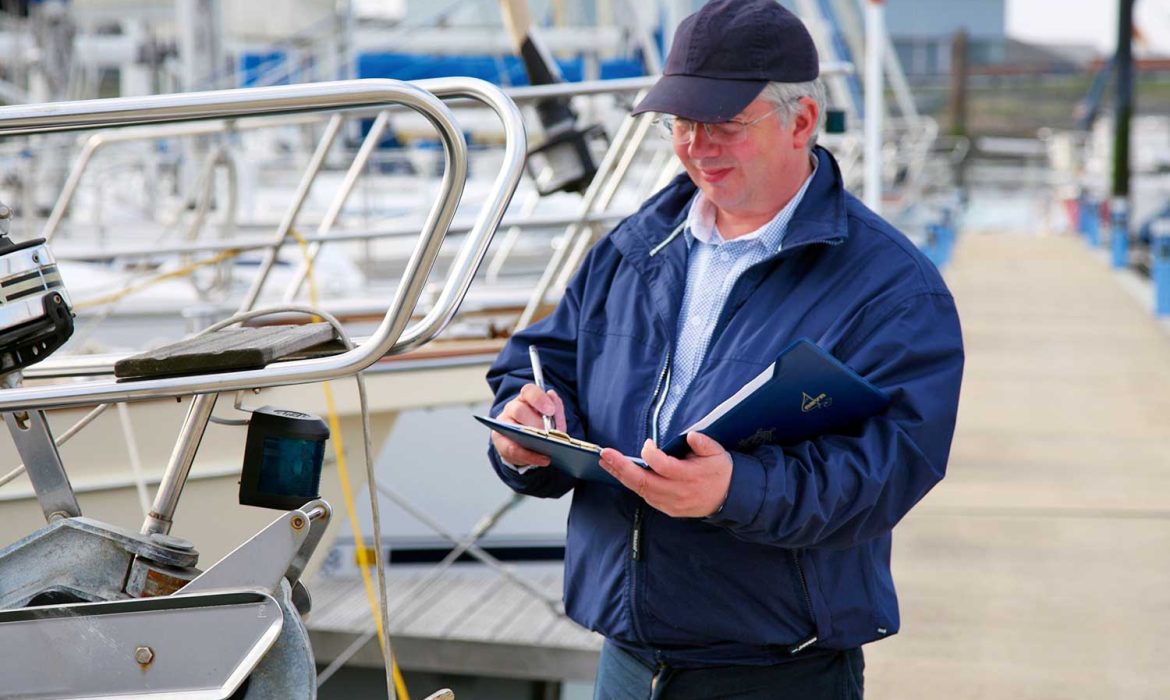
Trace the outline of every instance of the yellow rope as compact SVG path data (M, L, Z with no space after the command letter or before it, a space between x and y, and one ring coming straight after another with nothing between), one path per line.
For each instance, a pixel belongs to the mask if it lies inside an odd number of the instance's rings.
M347 465L344 455L344 445L341 426L330 382L324 382L322 386L327 410L327 419L333 441L333 449L336 459L343 497L355 540L357 560L371 612L375 622L380 646L384 656L385 652L385 636L377 597L369 570L370 564L358 519ZM290 233L298 243L307 265L306 282L308 286L310 302L314 306L318 305L317 291L314 283L312 262L306 241L296 230L290 229ZM410 700L404 679L395 658L391 655L393 680L399 699Z
M146 279L136 284L132 284L117 291L77 302L73 306L74 310L106 305L120 300L132 294L164 281L185 276L199 268L214 265L237 256L242 252L238 249L227 249L208 259L197 261L179 268Z

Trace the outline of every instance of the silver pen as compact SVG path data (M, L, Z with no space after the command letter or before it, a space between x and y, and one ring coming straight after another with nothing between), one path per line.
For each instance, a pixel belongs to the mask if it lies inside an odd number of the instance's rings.
M535 383L540 390L547 393L544 381L542 367L537 347L531 344L528 349ZM555 427L551 417L542 414L543 423L545 431L552 431Z

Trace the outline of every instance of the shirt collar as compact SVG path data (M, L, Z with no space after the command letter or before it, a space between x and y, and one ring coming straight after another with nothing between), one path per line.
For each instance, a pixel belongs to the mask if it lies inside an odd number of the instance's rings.
M777 250L781 249L788 222L803 198L817 170L819 160L815 157L811 157L811 171L798 191L786 205L768 222L759 228L733 240L738 241L751 241L759 239L766 247ZM720 245L727 242L718 231L715 222L716 210L714 204L707 199L701 189L697 189L692 200L685 229L685 239L689 249L695 240L710 245Z

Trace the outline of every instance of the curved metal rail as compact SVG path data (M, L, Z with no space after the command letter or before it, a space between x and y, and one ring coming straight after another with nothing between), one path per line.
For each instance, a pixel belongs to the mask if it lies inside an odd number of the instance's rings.
M39 235L50 242L60 227L71 205L83 177L97 153L114 144L145 140L220 134L287 126L309 125L323 123L320 116L299 115L290 117L256 117L237 120L209 121L192 124L167 124L98 132L85 137L65 183ZM657 76L624 79L589 81L538 86L528 86L503 89L504 94L517 103L531 102L556 97L635 92L649 87L657 80Z
M74 384L13 388L0 392L0 412L229 391L319 381L357 373L386 354L399 354L431 340L451 320L470 284L522 174L527 142L519 110L498 88L486 82L468 78L450 78L407 83L390 80L356 80L303 85L22 106L0 108L0 136L114 126L226 118L254 115L376 107L395 101L423 114L437 128L447 156L442 196L436 201L385 317L367 342L337 356L279 363L263 369L117 383L109 378ZM460 130L439 98L463 97L478 100L494 110L504 124L506 139L504 164L448 276L436 304L419 323L406 327L457 206L467 166L466 149Z
M154 139L220 134L281 126L312 124L320 121L316 116L301 116L272 119L257 119L241 121L229 120L191 124L151 126L99 132L86 137L54 205L42 228L40 236L50 242L57 232L76 194L81 181L91 162L100 150L113 144Z

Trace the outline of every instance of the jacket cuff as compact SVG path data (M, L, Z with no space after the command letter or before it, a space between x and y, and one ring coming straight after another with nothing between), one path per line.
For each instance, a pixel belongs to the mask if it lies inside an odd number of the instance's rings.
M496 457L503 466L508 468L520 475L523 475L535 467L532 466L518 466L511 463L505 459L496 451ZM495 450L494 444L491 449Z
M502 459L493 445L489 441L488 452L489 460L504 483L515 491L522 491L532 484L532 476L524 476L528 472L533 470L529 468L521 469L509 464Z
M744 526L754 521L762 508L767 485L767 474L761 461L750 455L737 452L730 452L733 462L733 469L726 499L721 509L706 519L710 523L722 526Z

